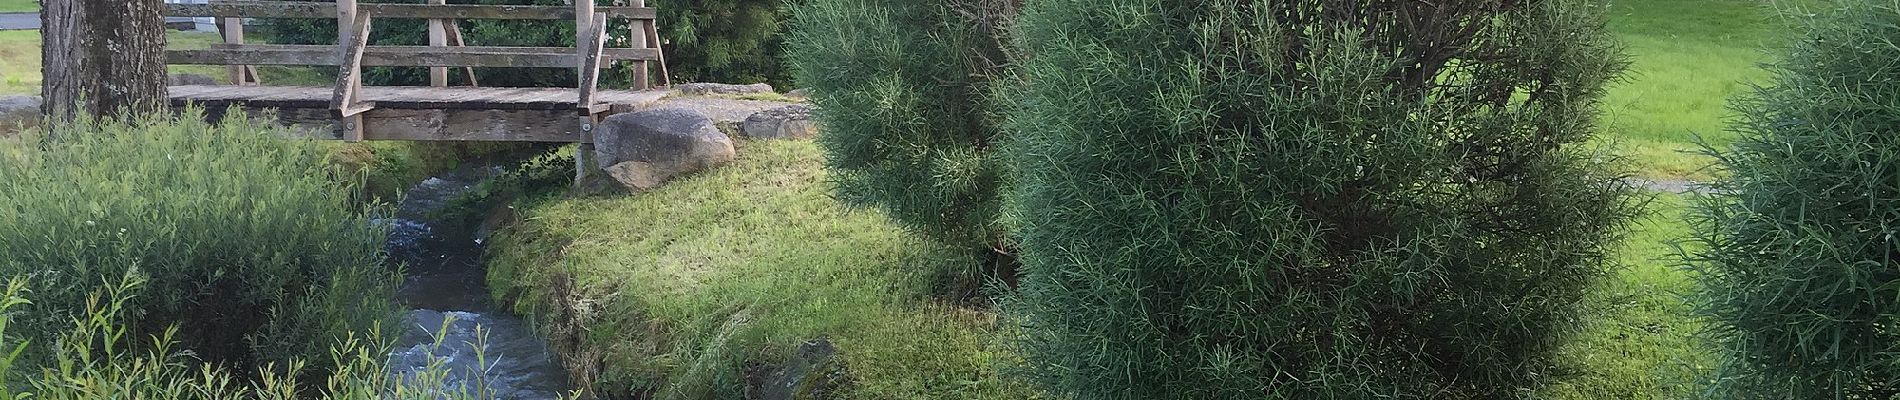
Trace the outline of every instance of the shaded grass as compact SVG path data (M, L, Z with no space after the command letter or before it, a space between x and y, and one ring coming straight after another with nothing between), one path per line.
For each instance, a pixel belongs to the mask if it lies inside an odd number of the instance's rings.
M1606 97L1605 139L1614 140L1639 164L1639 176L1659 180L1706 177L1701 169L1711 161L1703 156L1684 152L1697 149L1694 137L1699 134L1718 146L1727 144L1733 136L1724 127L1727 100L1746 90L1750 82L1760 82L1768 76L1758 66L1769 59L1766 48L1774 42L1777 23L1767 0L1621 0L1614 3L1609 28L1625 45L1633 63L1624 83L1613 87Z
M1558 358L1559 373L1538 399L1668 399L1688 397L1697 380L1709 377L1719 360L1697 335L1704 324L1689 315L1691 307L1683 298L1695 283L1679 266L1672 242L1686 236L1689 229L1683 217L1686 205L1681 195L1663 194L1652 205L1652 215L1639 225L1620 251L1621 262L1629 267L1606 280L1588 298L1591 325L1576 341L1560 350Z
M934 303L929 294L945 272L973 262L907 233L879 214L844 210L830 195L819 149L808 141L747 142L735 163L675 182L654 192L629 197L554 200L522 207L523 222L500 236L491 248L490 282L499 299L514 299L518 311L530 316L572 360L602 360L599 365L571 364L580 379L608 395L651 395L657 398L738 398L745 389L748 368L779 364L803 341L827 336L840 350L849 398L1020 398L1024 395L994 372L993 314Z

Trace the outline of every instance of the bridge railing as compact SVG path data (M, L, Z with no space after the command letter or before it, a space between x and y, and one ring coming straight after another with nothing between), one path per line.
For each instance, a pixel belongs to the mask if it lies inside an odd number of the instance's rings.
M587 120L606 111L607 105L595 102L600 70L622 61L634 62L633 90L649 89L649 62L660 62L664 77L664 56L658 45L655 9L644 7L644 0L631 0L632 6L596 6L592 0L575 1L573 6L487 5L445 4L444 0L433 0L428 4L361 3L355 0L311 2L243 0L213 0L208 4L168 4L168 15L221 18L225 43L198 50L167 50L168 64L229 65L233 85L257 85L259 81L253 65L294 65L339 67L331 109L339 120L337 126L347 140L362 139L361 114L375 107L361 99L362 66L431 67L431 85L447 86L447 67L467 68L473 85L473 67L532 67L575 68L579 76L577 110ZM462 19L573 20L577 27L576 48L469 46L462 42L455 21ZM339 28L337 45L280 45L244 43L243 18L287 18L336 19ZM431 46L372 46L367 44L372 21L381 18L428 19ZM607 48L605 39L607 23L610 18L631 19L631 48Z

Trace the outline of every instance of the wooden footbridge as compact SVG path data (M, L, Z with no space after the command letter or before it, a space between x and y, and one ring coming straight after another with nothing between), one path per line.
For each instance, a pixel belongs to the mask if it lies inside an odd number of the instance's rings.
M629 111L665 96L649 83L650 68L657 64L664 78L664 59L654 22L656 11L637 0L626 6L596 6L593 0L578 0L571 6L466 5L433 0L426 4L359 3L355 0L316 2L213 0L208 4L168 4L169 16L218 17L225 42L203 50L168 50L168 64L229 65L229 84L171 86L169 90L173 105L196 104L214 112L233 106L255 114L273 110L282 123L314 132L316 137L354 141L372 140L592 142L593 125L609 114ZM573 20L577 29L576 48L467 46L461 39L458 19ZM246 45L242 20L249 18L336 19L339 41L337 45ZM571 88L504 88L476 86L474 67L531 67L576 69L579 84ZM260 82L255 65L288 65L337 67L336 83L328 87L265 86ZM387 18L428 19L430 46L368 46L372 22ZM363 66L430 67L431 87L379 87L363 85ZM618 62L633 63L632 89L599 90L600 72ZM606 47L609 20L629 20L630 49ZM448 68L467 68L468 86L450 86Z

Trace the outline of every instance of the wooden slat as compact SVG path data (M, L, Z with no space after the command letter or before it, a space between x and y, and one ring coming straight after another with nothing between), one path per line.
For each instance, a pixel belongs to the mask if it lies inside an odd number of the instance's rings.
M523 47L477 47L433 48L426 46L370 46L364 51L363 66L452 67L524 67L577 68L580 62L575 48ZM196 50L167 50L167 64L218 65L288 65L335 66L339 64L335 47L328 45L214 45L212 49ZM608 62L627 60L655 60L659 55L656 49L616 49L603 50L603 69Z
M564 112L565 119L571 119L577 104L578 94L575 88L532 88L456 87L442 88L397 86L393 87L369 86L359 92L358 101L374 103L378 109L484 109L507 110L552 110ZM271 108L304 108L327 109L332 101L333 87L293 86L182 85L169 87L168 92L174 106L182 107L188 104L197 104L208 109L220 109L231 106L260 109ZM641 106L664 98L666 91L601 90L594 95L597 103Z
M573 20L576 14L573 8L560 6L494 5L466 5L460 4L440 5L418 4L359 4L358 11L377 18L469 19ZM167 16L211 17L282 18L332 19L337 16L335 3L322 2L239 1L220 1L210 4L167 4ZM615 7L603 6L595 9L612 17L645 20L656 19L656 9L645 7Z

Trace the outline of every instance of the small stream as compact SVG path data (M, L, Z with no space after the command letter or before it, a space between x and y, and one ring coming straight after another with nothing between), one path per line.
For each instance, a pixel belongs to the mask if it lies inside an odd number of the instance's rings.
M398 294L408 310L402 318L401 335L389 355L390 368L397 373L412 376L433 363L441 363L447 369L446 390L472 393L475 388L485 387L494 399L557 399L571 389L571 382L543 339L535 336L526 322L497 305L489 296L482 259L483 248L470 227L430 223L430 216L480 180L500 173L499 168L464 168L422 182L408 190L394 218L383 222L392 228L387 246L391 259L404 265L406 278ZM438 333L444 336L439 345L434 337Z

